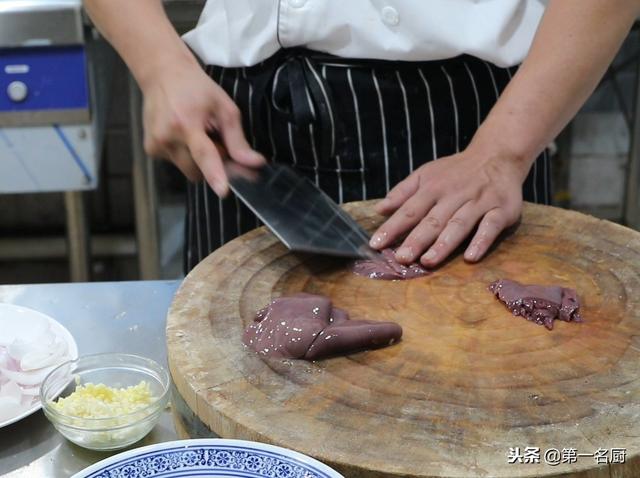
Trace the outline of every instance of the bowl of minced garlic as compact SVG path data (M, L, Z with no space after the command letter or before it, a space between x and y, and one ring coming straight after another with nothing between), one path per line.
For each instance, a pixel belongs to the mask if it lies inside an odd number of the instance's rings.
M168 402L170 383L169 375L164 368L152 360L135 355L114 353L85 356L65 363L52 370L42 383L40 397L45 415L63 436L80 446L95 450L114 450L126 447L142 439L155 426Z

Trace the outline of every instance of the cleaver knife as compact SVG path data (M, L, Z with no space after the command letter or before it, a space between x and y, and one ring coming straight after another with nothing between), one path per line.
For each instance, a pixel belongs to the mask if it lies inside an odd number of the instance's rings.
M258 169L245 167L233 162L226 162L225 167L231 189L284 244L290 250L295 251L354 258L375 258L380 254L369 246L369 236L356 221L338 206L335 202L308 179L299 175L291 168L282 164L270 163Z

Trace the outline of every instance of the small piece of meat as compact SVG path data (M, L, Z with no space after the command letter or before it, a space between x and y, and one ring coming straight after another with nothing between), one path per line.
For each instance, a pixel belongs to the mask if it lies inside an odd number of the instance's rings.
M430 272L418 263L407 265L400 264L395 257L395 250L388 248L380 252L379 259L367 259L356 261L353 268L354 273L363 276L374 279L387 280L399 280L410 279L427 275Z
M334 322L323 330L311 345L304 358L308 360L314 360L329 356L348 354L360 350L388 346L398 341L402 335L402 329L398 324L390 322L380 322L364 320L348 320L341 322Z
M580 303L575 290L558 286L525 285L508 279L501 279L490 284L489 289L514 315L523 317L540 325L544 325L547 329L552 330L554 320L582 322L583 320L580 314Z
M402 328L397 324L390 322L381 322L362 320L350 320L347 312L341 309L332 307L331 300L323 296L301 293L288 297L283 297L273 300L270 305L258 311L253 323L246 328L243 337L243 343L265 357L314 360L342 354L347 354L363 349L376 348L392 344L402 337Z

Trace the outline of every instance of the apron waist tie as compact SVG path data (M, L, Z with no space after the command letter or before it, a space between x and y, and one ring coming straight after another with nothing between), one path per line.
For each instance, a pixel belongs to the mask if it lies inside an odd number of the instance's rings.
M306 50L294 49L283 50L254 69L248 70L249 78L254 88L254 95L261 108L268 108L280 115L299 129L313 126L314 132L320 140L320 155L322 160L335 156L335 125L332 113L330 88L314 61L313 53ZM263 127L261 134L268 134Z

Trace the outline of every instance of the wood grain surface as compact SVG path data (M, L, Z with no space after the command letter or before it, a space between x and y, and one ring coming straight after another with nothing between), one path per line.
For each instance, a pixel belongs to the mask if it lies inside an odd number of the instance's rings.
M167 316L167 337L169 365L177 390L188 406L210 430L223 437L263 441L300 451L331 465L348 477L527 477L640 478L640 234L620 226L570 211L526 204L521 225L482 262L473 266L456 257L428 277L403 282L376 281L354 275L345 261L291 254L263 227L234 240L205 259L185 279ZM242 345L240 335L257 310L276 297L301 291L327 295L354 318L397 321L404 329L403 341L391 347L317 362L263 360ZM554 284L576 288L581 298L584 324L556 322L553 332L511 314L487 290L487 284L501 277L529 283ZM552 448L593 454L597 449L626 448L625 464L598 464L593 457L581 456L574 463L544 464L544 452ZM368 202L348 204L345 208L370 231L381 221ZM540 464L508 463L509 448L539 447Z

